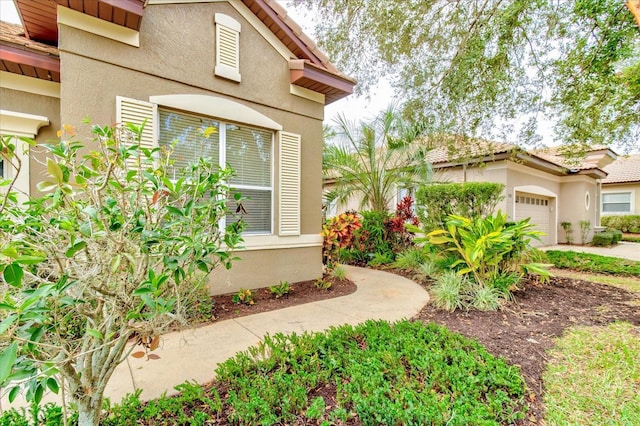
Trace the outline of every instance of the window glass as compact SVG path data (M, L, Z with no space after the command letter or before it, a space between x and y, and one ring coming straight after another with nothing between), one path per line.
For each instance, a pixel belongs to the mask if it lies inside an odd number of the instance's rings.
M164 146L168 145L173 146L173 152L171 156L173 164L174 170L186 167L190 164L197 162L199 158L211 158L213 162L219 163L219 144L220 124L215 120L160 109L159 114L160 121L159 126L159 142L160 146ZM209 138L205 137L204 132L209 129ZM211 132L212 127L215 131Z
M272 233L272 156L273 132L241 125L220 122L213 119L174 111L159 109L159 142L161 146L171 145L175 148L172 156L174 170L185 167L202 157L209 158L220 165L222 157L235 172L229 183L234 193L239 192L247 199L238 204L230 195L229 209L226 219L227 223L236 222L241 216L247 225L245 233ZM209 138L205 137L204 132L210 133Z
M602 198L603 202L602 209L603 212L612 213L627 213L631 211L631 192L625 193L612 193L602 194Z

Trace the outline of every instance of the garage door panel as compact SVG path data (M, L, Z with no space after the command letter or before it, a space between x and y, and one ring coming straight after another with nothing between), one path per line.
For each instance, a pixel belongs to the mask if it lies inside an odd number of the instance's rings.
M547 235L540 236L541 242L536 240L532 240L532 245L537 246L542 246L549 245L550 225L550 206L551 202L549 198L537 195L524 193L518 193L516 197L515 220L519 221L530 217L530 223L534 225L534 229L544 232Z

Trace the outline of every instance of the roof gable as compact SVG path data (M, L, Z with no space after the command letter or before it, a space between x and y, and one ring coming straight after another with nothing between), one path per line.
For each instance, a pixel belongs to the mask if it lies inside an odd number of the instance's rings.
M37 78L59 81L59 54L56 48L58 40L57 6L61 6L139 32L143 19L147 0L14 0L24 26L20 32L13 28L11 37L0 36L0 58L2 70ZM290 59L290 80L292 84L324 95L325 105L352 94L356 81L339 72L329 59L287 14L285 9L273 0L239 0L243 5L262 22L293 55ZM43 54L48 56L46 65L40 68ZM4 28L13 25L2 22L0 26ZM176 0L177 4L185 0ZM161 3L172 3L168 0ZM22 66L31 67L25 70ZM197 0L201 3L207 1Z

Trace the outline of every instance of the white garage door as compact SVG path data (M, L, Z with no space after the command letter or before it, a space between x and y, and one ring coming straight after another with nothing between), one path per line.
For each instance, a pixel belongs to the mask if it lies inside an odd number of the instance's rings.
M523 219L530 218L530 222L536 227L534 229L544 232L547 235L540 236L541 242L532 239L532 245L537 246L544 246L549 245L550 223L550 206L551 202L548 197L533 194L523 193L516 193L515 219L518 221Z

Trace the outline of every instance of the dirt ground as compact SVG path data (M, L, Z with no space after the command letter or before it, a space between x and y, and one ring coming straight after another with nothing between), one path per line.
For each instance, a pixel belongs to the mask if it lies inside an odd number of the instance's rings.
M546 362L546 351L554 345L554 339L562 336L565 330L573 326L598 326L617 321L626 321L640 327L640 294L614 287L585 281L559 277L554 277L548 285L529 281L523 290L515 293L515 301L510 302L496 312L458 311L452 313L436 310L430 303L413 319L428 322L434 321L464 335L476 339L494 355L505 357L509 363L520 366L529 390L527 398L528 415L523 424L536 425L544 424L543 388L542 377ZM334 282L330 290L318 290L312 281L294 284L292 294L276 300L266 288L255 292L256 305L238 305L231 302L232 294L215 297L214 313L218 321L348 294L356 291L356 286L348 280Z
M214 304L213 309L213 315L216 321L235 318L288 307L320 300L324 300L347 295L355 292L357 288L355 284L348 280L337 280L333 279L330 289L320 289L315 287L314 281L309 281L299 282L291 285L291 292L283 297L276 299L267 287L253 291L254 305L241 304L237 304L232 301L234 293L225 294L213 297Z
M431 304L427 305L414 319L427 322L434 321L452 330L476 339L494 355L503 356L511 363L520 367L529 389L528 402L529 408L528 417L524 424L544 424L544 416L542 375L545 369L546 360L546 351L554 345L554 339L560 337L567 328L574 326L596 326L605 325L617 321L626 321L640 327L640 295L618 288L586 281L555 277L550 284L528 283L524 291L515 292L516 301L508 304L496 312L465 311L451 313L435 310Z

